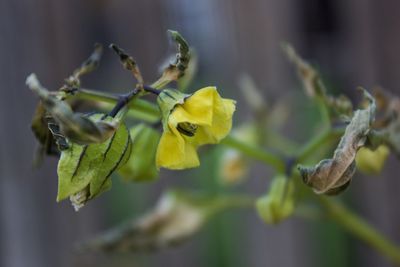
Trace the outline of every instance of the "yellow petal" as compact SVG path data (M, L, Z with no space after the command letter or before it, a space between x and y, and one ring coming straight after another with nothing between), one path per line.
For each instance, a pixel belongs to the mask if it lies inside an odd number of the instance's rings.
M185 141L184 139L176 129L171 129L164 132L161 137L160 142L157 149L156 160L157 168L162 167L170 169L182 169L196 167L200 165L199 161L195 146Z
M232 127L232 116L235 110L235 101L230 99L223 99L218 96L215 100L213 115L213 122L210 131L214 138L218 142L225 137L230 131Z
M196 140L199 145L204 144L215 144L220 142L230 131L232 127L232 116L235 109L235 101L230 99L223 99L218 95L214 99L212 126L206 126L200 128L196 134Z
M187 98L182 106L188 113L198 120L197 124L206 125L211 125L212 122L214 101L215 97L219 96L215 87L205 87L195 92L194 94Z

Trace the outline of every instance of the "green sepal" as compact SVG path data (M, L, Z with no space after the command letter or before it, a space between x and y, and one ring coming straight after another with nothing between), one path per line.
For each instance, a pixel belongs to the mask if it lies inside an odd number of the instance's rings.
M164 127L167 125L166 122L170 114L175 107L175 106L179 104L183 104L186 98L190 96L189 94L185 94L175 89L166 89L161 91L157 99L157 102L159 106L162 116L162 120Z
M155 161L155 157L160 137L160 132L145 124L140 124L130 129L130 134L133 146L132 147L132 151L128 160L126 164L119 169L118 172L126 181L153 181L158 178L159 173Z
M131 141L128 130L124 124L120 124L118 130L106 141L98 144L80 145L75 143L69 142L69 148L62 151L57 170L59 179L57 201L60 201L75 194L86 192L86 198L84 202L93 198L111 187L111 180L109 179L112 173L126 162L132 148ZM101 120L104 114L95 114L87 117L95 122ZM106 117L103 121L111 121L112 117Z
M272 180L271 185L269 191L267 195L260 198L256 201L256 208L259 214L263 221L269 224L276 224L280 222L290 216L293 212L295 207L294 191L294 184L293 180L288 180L288 178L280 175L276 177Z

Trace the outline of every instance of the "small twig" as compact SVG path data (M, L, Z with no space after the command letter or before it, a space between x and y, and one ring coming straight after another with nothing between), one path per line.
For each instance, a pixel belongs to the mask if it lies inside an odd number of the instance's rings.
M161 90L156 89L150 86L144 85L142 86L144 87L142 87L144 91L151 93L155 95L159 95L161 91Z
M120 110L129 104L129 103L133 98L135 96L139 93L139 89L135 89L131 91L133 92L127 93L129 94L121 95L118 100L118 101L114 107L109 113L108 115L112 117L115 117Z
M124 68L130 71L136 79L138 81L139 85L143 85L144 81L139 68L135 60L122 49L117 46L118 45L112 44L109 46L117 53Z

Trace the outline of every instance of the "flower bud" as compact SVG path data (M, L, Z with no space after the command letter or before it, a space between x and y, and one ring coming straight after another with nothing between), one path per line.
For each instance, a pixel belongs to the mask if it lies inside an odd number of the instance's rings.
M388 147L385 145L380 145L377 149L373 150L370 149L366 147L362 147L358 152L356 158L356 165L359 170L366 174L371 174L369 175L378 174L382 171L386 160L389 155L390 151Z
M127 163L118 170L118 172L125 180L130 181L151 181L155 180L158 176L158 170L156 166L155 157L160 136L159 132L145 124L140 124L130 129L130 134L132 141L132 150L131 154Z
M256 207L259 214L263 221L269 224L276 224L280 222L288 217L293 213L295 205L294 200L294 185L293 181L284 176L276 176L272 181L268 194L258 199L256 203Z

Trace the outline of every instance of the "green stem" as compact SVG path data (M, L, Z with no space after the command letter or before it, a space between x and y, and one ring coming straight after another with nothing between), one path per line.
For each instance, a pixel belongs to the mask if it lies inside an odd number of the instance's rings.
M317 95L316 100L321 118L322 124L330 129L331 121L329 110L325 101L323 97L322 96L318 96ZM318 90L325 90L322 88Z
M301 148L299 153L297 155L297 162L300 163L304 162L307 159L314 153L323 146L331 141L337 140L344 132L344 129L340 128L342 129L330 129L323 132L318 136L314 138L302 148Z
M81 88L76 92L75 97L79 99L89 100L94 101L99 101L114 104L118 102L119 96L106 93L88 89ZM139 111L143 113L147 113L153 116L160 116L159 110L157 106L151 103L141 99L136 98L129 103L129 108L133 110Z
M319 196L319 200L327 210L331 218L341 225L354 235L367 243L389 259L395 263L400 265L400 247L394 244L380 233L364 220L346 208L341 204L327 197Z
M272 166L279 172L285 172L285 162L281 158L281 157L265 150L254 146L240 140L236 138L229 134L224 140L220 143L240 151L244 154L248 156L261 161L267 164Z
M208 208L207 213L208 211L208 216L212 216L221 212L229 209L250 208L254 207L255 201L256 200L254 197L246 195L232 195L228 196L220 197L216 203L214 201Z

